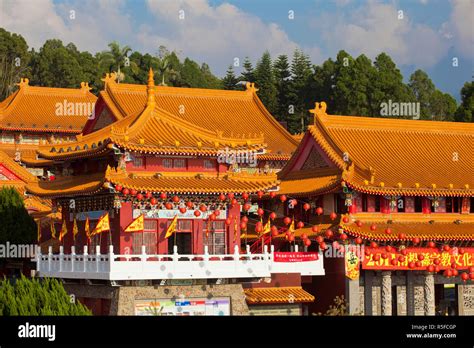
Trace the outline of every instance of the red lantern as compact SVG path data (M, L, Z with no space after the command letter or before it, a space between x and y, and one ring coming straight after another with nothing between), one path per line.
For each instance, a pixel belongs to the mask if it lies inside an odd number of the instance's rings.
M115 189L117 192L121 192L123 188L121 185L115 185Z
M474 266L470 266L468 270L469 272L470 273L474 273Z
M185 207L181 207L180 209L179 207L179 210L181 214L185 214L186 212L186 208Z
M452 275L455 277L458 276L459 273L457 269L453 269L452 271Z
M434 266L435 265L439 265L440 263L440 259L433 259Z
M312 227L312 232L317 233L319 232L319 227L315 225L315 226Z
M340 239L343 241L347 240L348 237L347 234L343 233L341 234L340 235Z
M422 266L422 265L421 261L416 261L415 264L417 268L418 266L418 268Z
M243 194L242 192L242 198L244 201L248 200L249 196L249 194L244 192Z
M193 202L189 201L188 202L187 200L186 205L190 210L193 206Z
M398 237L401 241L402 240L406 239L406 234L404 233L399 233Z
M420 243L420 238L416 237L414 239L413 237L412 243L416 245Z
M304 232L301 236L301 237L303 240L308 238L307 234L305 233Z
M418 254L418 257L417 257L419 261L423 261L424 259L424 255L422 254Z
M401 263L403 263L405 260L406 259L405 256L400 255L399 257L398 255L398 261Z
M408 253L409 252L405 249L403 249L399 252L403 255L406 256Z
M316 209L316 213L317 215L321 215L323 212L323 208L321 207L317 207Z
M222 192L219 196L219 200L221 201L225 201L226 199L226 197Z
M392 232L390 228L386 228L385 231L386 234L391 234Z
M474 273L470 273L469 276L470 279L473 280L474 280Z
M370 247L373 248L377 248L377 246L378 246L376 242L374 242L374 241L370 243Z
M414 263L413 261L409 263L408 266L410 269L416 268L414 267L416 266L415 261Z
M127 195L128 195L130 191L129 190L128 188L124 188L122 191L122 194Z
M269 193L271 199L272 198L273 199L276 195L276 193L272 191L272 192Z
M167 194L163 192L160 194L160 199L165 200L167 199Z
M397 264L397 260L396 259L392 259L390 262L392 266L396 266Z
M241 221L247 223L248 221L248 217L244 215L241 219Z
M248 211L251 207L252 206L248 203L245 203L243 206L243 210L246 211Z
M363 242L362 238L358 237L355 239L356 244L360 244L359 245L363 243Z
M392 253L392 248L389 244L389 246L386 246L385 250L390 253L391 251Z
M232 222L231 218L230 217L225 220L225 224L228 226L230 226Z
M451 270L449 269L448 269L444 271L443 275L446 277L451 277L453 275Z
M292 220L288 217L285 217L283 220L283 221L285 225L289 225L290 224Z
M435 271L435 267L433 265L429 265L427 268L427 271L431 273L433 273Z
M232 199L231 201L231 205L234 206L238 204L238 201L236 199Z
M296 199L292 199L290 202L290 203L294 208L298 203Z
M349 218L346 216L344 216L342 220L344 223L348 223L349 222Z
M264 214L264 210L262 208L258 208L257 210L257 214L260 216L263 216Z
M324 242L324 238L322 236L318 236L317 235L316 240L318 243L319 244L323 242Z
M461 279L465 282L469 279L469 275L466 273L462 273L461 275Z
M241 230L246 230L247 226L247 223L245 222L241 222L240 225Z
M169 202L168 201L165 205L165 208L169 210L173 209L173 205Z
M271 232L273 237L274 235L274 237L278 235L279 233L278 228L275 226L271 226Z
M445 245L444 244L443 249L445 252L449 252L451 248L450 247L449 245Z
M325 242L321 242L319 245L320 249L322 250L326 250L327 248L327 244Z
M334 234L333 231L328 229L329 230L326 230L325 234L326 238L330 239L331 238L332 238Z
M304 242L305 246L309 247L311 244L311 240L310 239L306 239Z
M337 214L335 212L331 212L330 217L330 218L333 222L337 217Z
M130 192L131 195L134 196L137 194L137 190L133 189L131 189Z
M285 202L287 199L286 195L281 195L280 197L280 201L283 202Z
M263 231L263 227L261 223L257 223L255 229L255 230L257 233L261 233Z
M216 215L213 213L209 215L209 220L211 221L215 221L216 219Z
M456 269L457 267L457 266L456 262L452 262L451 264L451 268Z
M207 211L207 207L203 204L201 206L200 204L199 210L202 212L206 212Z
M220 213L220 210L215 210L213 214L217 217L219 217Z
M308 211L311 207L309 203L305 203L303 206L303 209L306 211Z
M428 247L431 248L435 248L436 245L435 244L433 241L429 241L431 242L428 242Z
M277 216L275 212L271 212L269 215L270 219L273 221Z
M180 200L178 196L173 196L172 200L174 203L178 203Z
M289 242L293 242L295 239L294 235L290 235L289 237L288 235L288 240Z
M142 200L143 198L143 194L142 193L138 193L136 196L137 200Z
M201 214L202 213L198 210L195 210L194 213L195 217L199 217Z
M459 254L463 255L465 253L465 249L463 248L459 248L458 251Z
M232 201L234 198L234 193L228 193L227 196L229 199L230 200Z
M382 253L381 256L383 259L387 259L388 258L388 254L384 253Z
M304 227L304 223L300 221L300 222L297 223L297 228L300 229Z
M148 200L149 199L152 197L152 193L150 192L146 192L145 196Z
M372 224L370 227L371 232L372 231L375 231L377 228L376 224Z
M155 198L151 198L150 200L150 204L152 205L156 205L157 204L157 200Z
M374 255L373 256L373 260L375 261L379 261L381 257L380 254L376 254Z
M363 223L359 220L355 222L357 223L356 224L359 228L362 227Z
M263 197L264 193L263 191L258 191L257 193L257 197L260 199Z

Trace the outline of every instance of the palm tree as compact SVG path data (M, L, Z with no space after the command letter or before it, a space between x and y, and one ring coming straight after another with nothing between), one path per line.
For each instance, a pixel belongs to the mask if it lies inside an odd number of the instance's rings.
M99 67L106 70L110 71L117 67L117 80L119 83L125 79L125 74L121 70L121 66L129 66L133 73L138 73L138 67L136 63L128 60L128 55L132 50L129 46L125 46L121 47L119 43L115 41L108 44L109 50L107 51L103 51L99 53Z
M165 86L166 86L165 79L165 75L166 75L170 76L168 78L169 80L176 77L178 74L178 72L174 70L171 66L168 56L164 56L166 57L158 58L157 67L157 72L159 77L161 77L161 83L158 85Z

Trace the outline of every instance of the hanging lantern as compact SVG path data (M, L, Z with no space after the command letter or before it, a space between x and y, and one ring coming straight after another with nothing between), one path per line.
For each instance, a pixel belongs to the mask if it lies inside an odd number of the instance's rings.
M398 238L401 240L405 240L406 238L406 234L404 233L399 233Z
M245 203L243 206L243 210L246 211L250 210L251 206L249 203Z
M377 225L375 224L371 224L370 229L371 231L375 231L377 229Z
M275 219L277 216L275 212L271 212L269 215L269 217L272 221L275 220Z
M459 273L457 269L453 269L452 271L452 275L455 277L458 276Z
M306 247L309 247L311 244L311 240L309 239L305 239L304 243Z
M418 258L419 261L423 261L424 259L424 255L422 254L418 254L417 258Z
M273 237L274 235L274 237L278 235L279 233L278 228L275 226L271 226L271 233Z
M123 196L124 195L128 195L130 192L128 188L124 188L122 191Z
M202 214L201 213L199 210L195 210L194 212L194 216L197 217L198 217Z
M461 279L465 282L469 279L469 275L466 273L462 273L461 275Z
M360 244L359 245L363 243L363 242L362 238L358 237L355 239L356 244Z
M247 216L243 216L241 219L241 221L247 223L248 221L248 217Z
M380 254L376 254L374 255L373 256L373 260L375 261L379 261L381 257Z
M272 192L269 193L270 198L273 198L271 199L275 198L276 194L276 193L272 191Z
M133 189L131 189L130 192L131 195L134 196L137 194L137 190Z
M281 195L280 197L280 201L283 202L285 202L287 199L286 195Z
M209 215L209 220L211 221L215 221L216 219L216 215L212 213L212 214Z
M341 234L340 235L340 239L343 241L347 240L348 237L347 234L343 233Z
M142 193L138 193L136 196L137 200L141 201L143 198L143 194Z
M290 204L291 208L294 208L298 203L299 202L295 199L291 199L293 200L290 200Z
M321 242L320 244L319 242L319 246L321 250L326 250L327 248L327 244L325 242Z
M152 205L156 205L157 204L157 200L155 198L151 198L150 200L150 204Z
M312 232L317 233L319 232L319 227L315 225L316 226L312 226Z
M165 205L165 208L169 210L173 209L173 205L169 202L168 201Z
M260 216L263 216L264 214L264 210L262 208L258 208L257 210L257 214Z
M246 230L247 228L247 223L245 222L241 222L240 225L241 230Z
M415 266L419 268L419 267L423 266L422 265L421 261L416 261L415 264Z
M433 264L435 265L439 265L441 261L439 260L441 259L435 258L437 259L433 259Z
M173 195L172 200L174 203L178 203L180 200L178 196L174 196Z
M304 222L301 221L297 223L297 228L300 229L304 227Z
M411 261L413 262L409 262L408 267L411 269L415 268L416 266L415 262Z
M381 256L383 259L387 259L388 258L388 254L386 253L382 253Z
M427 271L431 273L433 273L435 271L435 267L433 265L429 265L427 268Z
M325 231L325 234L326 238L330 239L331 238L332 238L334 234L332 230L329 229Z
M474 272L473 272L469 274L469 276L470 280L474 280Z
M391 234L392 232L392 230L390 228L386 228L385 231L386 234Z
M403 249L399 252L403 255L406 256L408 253L409 252L405 249Z
M316 209L316 213L317 215L321 215L323 212L323 208L321 207L317 207Z
M362 227L363 223L359 220L358 221L357 219L356 224L359 228Z
M162 200L166 200L167 198L167 194L163 192L160 194L160 199Z
M247 201L249 197L249 194L245 192L243 193L242 194L242 199L245 201Z
M264 193L263 191L259 190L257 193L258 198L261 199L263 197Z
M370 244L370 247L373 248L377 248L377 246L378 246L376 242L372 241Z
M228 226L230 226L232 222L232 220L229 216L225 221L225 224Z
M231 201L231 205L234 206L238 204L238 201L236 199L232 199Z
M147 199L153 198L151 197L153 196L151 192L146 192L145 196L146 198Z
M405 262L405 258L406 260L405 256L401 255L399 256L398 257L398 261L401 263Z
M220 213L220 210L215 210L213 214L217 217L219 217Z
M444 244L443 249L445 252L449 252L451 248L450 247L449 245L445 245Z
M303 209L306 211L308 211L311 207L309 203L305 203L303 206Z
M469 273L474 273L474 266L470 266L468 270Z
M222 192L219 196L219 200L221 201L225 201L226 199L226 197Z
M420 243L420 238L416 237L412 239L412 241L414 245L416 245Z
M290 235L289 237L288 235L288 240L289 242L293 242L295 240L295 236L294 235Z
M187 200L186 205L189 209L193 208L193 202L189 201L188 202Z
M465 249L463 248L459 248L458 251L459 254L462 255L465 253Z
M431 248L435 248L436 246L436 245L433 241L429 241L431 242L428 242L428 247Z
M206 205L202 204L201 204L199 208L200 211L202 212L206 212L207 210L207 209Z
M234 198L234 193L228 193L227 196L231 202Z
M185 207L181 207L180 209L179 207L179 210L181 214L185 214L186 212L186 208Z
M255 226L255 230L257 233L261 233L263 230L263 226L261 222L257 222L257 224Z
M321 243L324 242L324 238L321 236L317 236L316 239L316 243L317 241L319 245Z
M121 185L115 185L115 189L117 192L121 192L123 188Z
M283 221L285 225L289 225L291 222L292 221L291 218L287 217L286 216L283 220Z
M344 216L342 220L344 223L348 223L349 222L349 218L346 216Z
M392 266L396 266L397 264L397 260L396 259L392 259L390 262Z
M385 250L389 253L391 253L393 248L389 245L385 247Z
M337 217L337 214L335 212L331 212L330 217L330 218L333 222Z

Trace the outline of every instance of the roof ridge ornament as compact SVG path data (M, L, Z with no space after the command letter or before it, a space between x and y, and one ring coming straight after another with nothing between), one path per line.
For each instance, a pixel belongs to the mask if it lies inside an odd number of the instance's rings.
M315 102L315 108L308 111L313 114L314 114L314 123L316 123L316 118L318 117L322 117L327 115L326 111L327 107L327 104L323 101L321 102Z
M87 92L91 90L93 88L89 87L89 83L87 82L81 82L80 87L81 85L81 91Z
M20 87L20 88L29 86L29 79L27 78L20 78L20 82L16 84Z
M117 77L117 73L115 72L111 72L113 73L106 73L105 77L100 80L104 82L104 88L106 88L109 83L116 83Z
M148 75L147 92L148 97L147 102L147 106L155 106L155 91L154 74L153 69L150 67Z
M251 93L256 93L259 89L258 90L255 86L255 83L251 82L246 82L246 92Z

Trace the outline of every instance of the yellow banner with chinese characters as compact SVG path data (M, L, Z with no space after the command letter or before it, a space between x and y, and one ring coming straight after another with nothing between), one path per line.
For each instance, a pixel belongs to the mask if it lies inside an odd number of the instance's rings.
M345 256L345 273L346 277L352 280L355 280L359 278L360 272L360 260L358 256L355 251L354 251L349 248L350 249L346 251Z
M125 232L142 232L144 229L144 215L142 214L139 216L131 222L129 226L123 231Z

